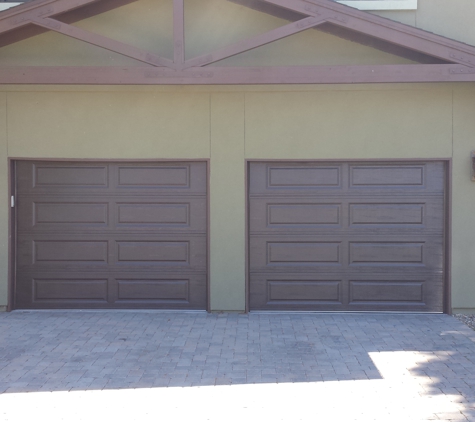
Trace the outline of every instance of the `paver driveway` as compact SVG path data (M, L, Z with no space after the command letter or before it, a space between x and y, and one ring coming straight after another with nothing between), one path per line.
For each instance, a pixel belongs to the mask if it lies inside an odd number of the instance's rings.
M57 311L24 312L0 313L0 421L55 420L75 421L80 420L205 420L328 421L375 420L382 421L465 420L475 421L475 333L454 318L444 315L357 314L226 314L102 311L75 312Z

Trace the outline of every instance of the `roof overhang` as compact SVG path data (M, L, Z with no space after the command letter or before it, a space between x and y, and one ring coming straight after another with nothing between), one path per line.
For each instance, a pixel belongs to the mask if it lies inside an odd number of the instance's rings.
M268 32L194 58L184 59L184 0L173 0L174 59L165 58L128 44L81 29L71 23L137 0L34 0L0 13L0 47L45 31L53 31L108 50L142 62L144 66L120 67L33 67L0 67L0 84L141 84L145 85L168 84L323 84L356 83L439 82L475 82L475 47L377 16L328 0L231 0L249 7L287 19L290 23ZM228 67L213 66L216 62L273 42L311 28L315 28L335 35L416 61L421 64L393 65L347 66Z

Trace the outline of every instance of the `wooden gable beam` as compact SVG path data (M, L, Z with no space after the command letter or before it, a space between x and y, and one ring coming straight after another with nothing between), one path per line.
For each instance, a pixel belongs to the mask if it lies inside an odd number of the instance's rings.
M172 61L149 52L138 48L82 29L50 18L35 18L30 21L36 25L65 35L105 49L142 62L155 66L162 66L174 68L174 64Z
M174 61L175 65L179 68L183 66L185 59L185 40L184 17L184 0L173 0L173 31Z
M197 66L204 66L256 48L273 42L277 40L281 39L319 25L326 22L324 17L317 18L313 17L308 17L275 29L246 40L241 41L234 44L212 52L207 54L202 55L186 61L184 69Z
M337 4L330 0L262 0L269 4L276 5L306 17L295 22L202 56L185 61L184 52L185 41L184 32L184 0L173 0L174 20L174 60L169 60L129 45L75 27L50 17L73 11L82 6L94 3L104 5L108 0L37 0L26 4L14 13L2 14L0 20L0 33L31 24L63 34L143 62L155 67L0 67L0 84L95 84L106 85L115 84L163 85L186 84L194 85L239 84L332 84L365 83L432 82L475 82L475 48L467 45ZM318 25L328 23L406 48L439 58L444 63L425 65L325 66L256 67L212 67L207 65Z
M430 33L426 31L363 12L330 0L263 0L264 2L287 9L291 11L310 16L318 17L322 15L329 16L326 22L375 37L403 47L423 53L451 63L456 63L475 68L475 47Z
M368 83L459 82L475 82L475 69L463 65L445 64L417 65L343 66L300 66L278 67L223 67L193 68L178 70L135 66L129 67L18 67L5 67L0 70L0 84L72 84L95 85L242 85L265 84L345 84Z
M25 3L0 13L0 34L25 26L30 24L32 20L39 18L46 18L61 14L78 8L84 6L98 2L99 0L37 0Z

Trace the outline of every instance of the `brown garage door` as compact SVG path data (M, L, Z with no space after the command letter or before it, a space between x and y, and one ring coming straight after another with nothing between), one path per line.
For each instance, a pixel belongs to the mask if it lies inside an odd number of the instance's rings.
M15 300L15 308L146 308L207 309L207 163L80 163L16 162L17 194L17 232Z
M444 163L438 162L421 163L250 163L250 237L249 241L250 283L250 310L389 311L418 311L443 312L444 256Z

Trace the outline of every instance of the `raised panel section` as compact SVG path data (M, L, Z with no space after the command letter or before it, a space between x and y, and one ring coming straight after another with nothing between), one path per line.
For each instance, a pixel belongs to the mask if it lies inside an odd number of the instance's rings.
M337 225L340 221L340 206L336 204L268 204L268 227L286 225Z
M32 242L34 262L41 263L56 263L60 262L81 263L90 263L107 262L108 248L108 243L104 241L82 241L49 240Z
M391 204L385 203L368 203L366 204L350 204L350 225L400 225L422 225L424 222L424 204L401 204L395 203Z
M170 204L145 203L123 204L117 204L118 210L118 224L132 225L140 224L168 226L174 226L178 225L183 226L189 226L190 220L190 204Z
M190 188L190 170L189 166L148 166L150 167L140 166L135 167L129 166L118 166L118 187L140 187L163 188Z
M54 279L50 278L44 279L37 278L33 280L33 302L50 301L88 301L86 302L94 301L107 302L107 279Z
M108 207L108 203L71 203L35 202L33 205L33 217L34 225L55 224L62 226L66 224L80 225L89 224L107 224Z
M388 264L423 265L423 251L424 243L413 242L350 242L350 264Z
M290 167L274 167L270 166L268 169L268 188L307 188L330 187L336 187L340 186L340 168L335 166L327 167L300 167L294 166Z
M155 241L117 241L118 253L118 262L122 263L129 262L145 262L163 264L174 264L189 265L189 242Z
M67 188L88 188L107 187L108 183L108 172L106 166L82 165L55 166L47 165L33 164L34 173L33 182L33 187L50 188L58 187Z
M294 264L306 265L317 264L337 264L340 260L340 251L339 253L340 244L336 242L332 243L316 242L268 242L267 263L271 265L281 264L285 265Z
M424 281L406 281L403 280L399 281L350 281L350 304L358 302L406 302L410 303L417 302L422 303L424 295L423 296Z
M304 281L280 280L268 280L268 303L277 302L325 302L340 303L340 291L341 281L331 281L309 280Z
M185 279L179 280L147 279L117 279L118 291L118 301L125 301L130 300L134 301L138 300L145 301L163 301L189 303L189 280Z
M403 186L422 187L424 183L424 165L418 165L416 166L350 166L350 186L355 187L378 187Z

